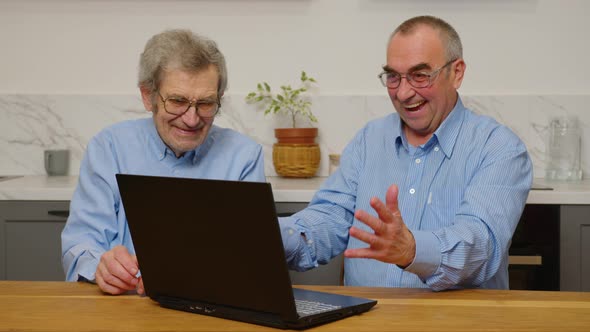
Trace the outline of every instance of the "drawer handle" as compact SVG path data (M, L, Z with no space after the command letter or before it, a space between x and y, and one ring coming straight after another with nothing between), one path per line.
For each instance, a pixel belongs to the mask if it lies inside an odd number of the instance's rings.
M535 265L539 266L542 265L542 256L537 255L527 256L522 256L510 255L509 258L509 264L512 265Z
M69 210L52 210L48 211L48 214L52 216L63 218L68 218L69 216Z

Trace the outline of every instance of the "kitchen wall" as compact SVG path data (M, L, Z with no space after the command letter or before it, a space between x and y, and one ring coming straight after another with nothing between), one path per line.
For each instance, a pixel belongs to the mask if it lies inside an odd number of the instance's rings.
M139 96L129 95L0 95L0 174L8 175L25 174L44 174L43 161L43 150L47 148L71 148L71 174L77 174L84 149L91 136L107 125L127 119L151 116L144 110ZM576 115L587 129L590 122L590 113L584 110L590 102L590 96L566 96L550 95L492 96L468 95L463 98L466 105L478 113L488 115L507 125L523 139L533 160L535 177L544 177L546 128L550 117L558 115ZM341 152L345 145L366 121L391 113L393 109L387 96L332 95L312 97L312 101L317 116L320 135L318 140L322 153L321 165L317 175L328 175L328 154ZM223 102L220 116L215 120L218 125L233 128L252 137L264 146L266 175L274 175L272 160L273 128L282 124L281 119L267 118L254 106L244 103L244 95L230 93ZM585 174L590 174L590 147L587 130L584 137L583 168Z
M227 58L230 76L229 89L218 124L231 127L252 136L265 146L267 174L274 174L271 164L272 128L282 120L267 118L243 102L243 96L263 79L273 84L295 83L302 68L318 80L320 86L313 91L314 111L318 115L323 155L320 175L327 175L327 153L338 153L364 122L393 110L376 76L385 60L385 48L389 34L404 19L420 14L433 14L444 18L457 28L464 44L467 73L460 91L466 104L479 113L488 114L512 128L527 144L535 165L535 177L543 177L544 164L544 136L548 118L554 115L578 115L586 129L590 121L585 109L590 102L590 66L585 65L590 49L586 35L590 28L590 1L510 0L171 0L0 0L0 135L0 175L25 174L43 174L42 153L43 149L67 147L73 150L71 174L77 174L79 162L88 139L104 126L124 119L147 116L139 100L136 85L137 59L147 39L166 28L189 28L215 39ZM583 134L583 169L588 175L590 136Z

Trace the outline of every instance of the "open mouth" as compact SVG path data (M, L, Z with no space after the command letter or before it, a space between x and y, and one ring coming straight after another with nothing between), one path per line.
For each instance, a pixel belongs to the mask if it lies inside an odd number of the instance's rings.
M408 111L413 112L420 110L422 106L427 102L425 101L421 101L413 104L405 105L404 104L404 108Z

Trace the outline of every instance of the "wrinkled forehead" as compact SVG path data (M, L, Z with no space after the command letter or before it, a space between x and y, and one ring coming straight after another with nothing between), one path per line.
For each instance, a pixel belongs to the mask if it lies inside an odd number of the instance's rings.
M439 66L445 62L445 50L442 43L439 32L427 26L423 26L415 29L408 33L398 33L392 36L388 45L386 55L386 66L398 72L405 72L417 66L424 64L431 67Z

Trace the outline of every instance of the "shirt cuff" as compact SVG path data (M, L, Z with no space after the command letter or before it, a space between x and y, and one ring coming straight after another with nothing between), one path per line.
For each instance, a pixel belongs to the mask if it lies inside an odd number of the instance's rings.
M281 235L285 252L285 255L289 268L299 271L304 271L317 266L313 264L314 259L311 255L311 251L306 242L304 236L305 232L296 224L296 219L292 217L283 217L279 219L279 223Z
M90 282L95 283L95 275L96 269L98 265L100 257L99 253L88 250L83 254L77 258L74 269L70 273L66 279L68 281L86 281Z
M416 274L421 280L425 280L436 272L440 265L441 260L440 243L438 237L429 231L412 231L415 240L416 252L414 259L411 264L404 269L404 271Z

